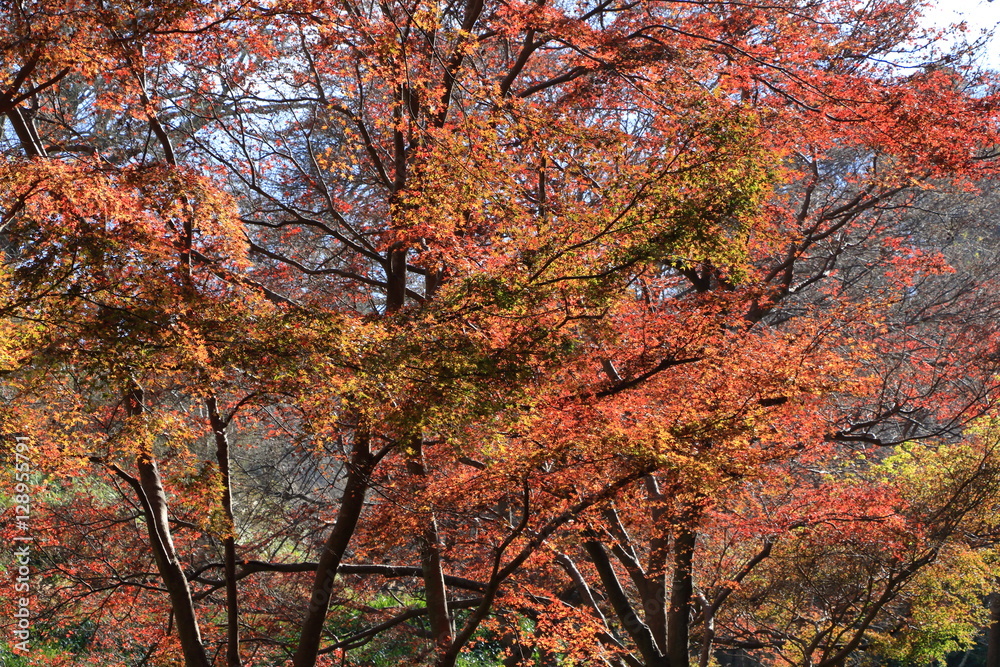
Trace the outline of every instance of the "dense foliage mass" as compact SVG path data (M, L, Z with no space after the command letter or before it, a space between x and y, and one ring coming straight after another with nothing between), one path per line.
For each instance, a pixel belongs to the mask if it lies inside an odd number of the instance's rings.
M1000 613L995 572L1000 521L1000 304L993 185L1000 143L1000 80L976 66L980 46L921 27L917 0L583 0L574 3L539 0L156 0L15 0L0 4L0 243L0 419L4 544L30 544L30 590L15 586L19 556L3 551L3 665L607 665L611 666L925 664L969 647ZM29 594L31 644L17 644L15 611ZM988 659L1000 665L1000 627Z

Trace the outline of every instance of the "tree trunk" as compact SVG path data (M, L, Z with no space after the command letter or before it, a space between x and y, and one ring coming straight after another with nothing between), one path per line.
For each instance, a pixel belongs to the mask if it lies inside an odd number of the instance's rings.
M421 563L429 620L436 647L440 650L447 650L454 638L454 631L448 608L447 593L441 559L441 548L435 514L432 508L430 508L425 527L419 540L421 552ZM418 486L422 491L426 485L427 474L424 462L422 437L418 435L412 439L411 449L408 455L407 467L409 472L416 477Z
M38 136L34 121L30 113L17 106L15 106L5 113L8 120L11 124L27 157L31 158L40 157L46 157L46 151Z
M692 571L693 555L697 534L695 528L697 508L688 508L681 515L680 525L674 540L674 569L672 579L669 607L667 614L667 653L670 667L689 667L689 620L693 589Z
M177 630L187 667L209 667L210 663L203 646L188 582L177 558L169 527L167 500L152 451L147 450L140 453L136 460L139 473L138 489L146 518L147 529L156 564L169 594ZM126 401L128 414L132 417L139 417L143 411L143 391L137 387L132 389Z
M219 414L216 396L210 396L206 401L210 422L215 437L217 458L223 483L223 493L222 504L226 516L228 533L224 539L224 572L226 585L227 635L227 667L241 667L239 624L240 618L236 564L235 527L232 505L229 444L226 431L227 423Z
M672 667L668 662L668 658L658 649L648 626L637 616L632 608L602 544L597 539L588 539L583 545L590 557L599 576L609 602L621 626L632 639L648 667Z
M990 615L989 613L990 622L987 632L987 653L985 667L1000 667L1000 593L992 593L987 598Z
M698 665L700 667L709 667L709 663L711 659L712 647L715 635L715 610L706 598L702 596L700 597L703 610L704 621L703 626L703 635L701 641L701 647Z
M386 315L395 312L402 308L405 302L407 270L406 268L407 250L395 245L388 251L387 291L385 309Z
M375 464L370 448L370 439L367 433L359 430L355 435L352 457L348 467L347 481L336 522L325 544L320 558L297 649L293 659L293 667L314 667L322 638L322 632L338 568L356 528L363 509L365 497L370 483L369 477Z
M664 499L656 479L653 475L649 475L644 481L648 498L651 502L651 515L652 525L656 528L649 544L649 555L646 570L649 581L648 590L648 600L644 601L646 619L658 647L663 654L668 653L666 604L667 600L666 581L666 565L670 546L665 527L667 511L664 505Z

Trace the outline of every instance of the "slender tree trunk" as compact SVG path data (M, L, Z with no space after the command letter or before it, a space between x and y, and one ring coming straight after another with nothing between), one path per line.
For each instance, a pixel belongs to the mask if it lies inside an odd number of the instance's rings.
M441 558L441 547L434 510L430 508L426 524L420 538L421 562L429 620L436 647L440 650L447 650L454 638L454 630L448 607L446 586ZM422 437L418 435L413 438L407 464L408 471L417 478L417 484L422 491L425 486L427 473L424 462Z
M670 667L667 656L658 649L649 628L635 613L607 555L603 545L596 539L587 539L584 546L601 580L607 598L621 626L634 642L647 667Z
M427 273L425 277L425 298L429 300L433 299L436 295L443 281L444 275L443 267L439 265L427 268Z
M152 451L147 450L140 453L136 461L139 473L138 484L141 503L144 509L150 542L158 569L170 596L176 627L184 655L186 667L209 667L210 663L203 646L188 582L177 558L169 527L167 499ZM136 387L131 390L126 401L128 414L134 418L143 413L143 391Z
M693 589L692 569L693 557L697 534L695 528L697 509L689 508L682 513L679 527L674 540L674 569L672 580L669 607L667 614L667 653L670 667L689 667L688 645L689 641L689 621Z
M715 610L709 603L708 599L703 596L700 597L703 609L704 621L703 634L701 642L701 649L699 659L699 667L709 667L712 651L712 647L715 635L715 620L714 618Z
M226 422L219 413L216 397L211 395L206 401L210 421L216 444L216 452L223 483L223 494L222 503L227 522L228 533L224 539L224 572L226 585L227 635L227 667L241 667L239 623L240 619L238 588L236 576L236 550L235 525L232 504L230 466L230 456Z
M31 114L14 105L6 114L8 120L11 124L25 153L29 158L40 157L46 157L46 151L40 140ZM0 99L6 103L7 99Z
M407 272L406 268L407 250L394 245L389 251L388 256L387 290L385 310L387 314L395 312L401 308L405 302Z
M666 607L667 596L666 583L666 561L669 550L669 541L658 531L657 535L652 538L650 542L651 547L647 580L647 589L643 601L646 619L658 648L666 656L669 644L668 639L667 623L668 615Z
M669 552L669 540L663 527L654 532L649 544L649 557L646 569L648 580L649 599L644 602L646 619L659 650L665 655L667 654L667 618L666 565ZM648 498L651 502L651 518L653 527L664 526L667 512L663 504L664 499L655 476L649 475L644 481Z
M1000 667L1000 593L992 593L988 597L990 623L987 632L987 653L985 667Z
M353 452L349 463L346 486L341 499L340 509L334 526L324 546L318 565L296 653L293 658L293 667L314 667L322 638L322 632L338 568L355 531L364 506L365 496L370 483L369 477L376 462L371 452L369 434L359 429L354 435Z

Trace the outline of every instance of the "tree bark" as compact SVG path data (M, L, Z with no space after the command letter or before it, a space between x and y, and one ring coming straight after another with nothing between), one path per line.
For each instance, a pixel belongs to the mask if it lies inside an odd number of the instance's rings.
M39 137L32 116L16 105L5 113L14 130L27 158L46 157L46 152Z
M407 269L406 267L407 249L394 246L388 253L387 289L385 309L386 315L395 312L402 308L405 302Z
M667 600L666 581L666 565L670 546L664 525L667 519L667 511L663 504L665 500L655 477L651 475L644 480L648 499L652 502L650 517L655 528L649 544L649 556L646 570L648 579L647 592L648 600L644 600L646 619L655 640L661 652L666 654L668 649L667 634L667 619L666 604Z
M235 526L232 504L229 443L227 433L227 423L218 412L217 398L213 395L206 400L209 417L216 444L216 452L223 483L223 494L222 503L227 522L228 533L224 539L224 573L226 585L227 635L227 667L241 667L239 623L240 617L236 564L237 560L236 553Z
M621 625L632 639L648 667L668 667L667 657L658 648L648 626L637 616L632 608L602 544L593 538L584 543L584 547L591 559L597 572L609 601Z
M989 613L990 623L987 630L987 653L985 667L1000 667L1000 593L994 593L990 594L987 598L989 609Z
M176 555L169 526L167 499L153 454L148 448L137 456L137 465L139 473L137 488L146 518L147 529L156 564L169 595L179 638L184 656L186 667L209 667L210 663L203 645L188 582ZM143 414L143 391L135 386L130 392L126 400L127 411L130 417L137 417Z
M421 552L421 566L431 631L437 648L443 651L449 647L454 638L454 630L448 607L447 592L441 557L441 547L434 510L430 507L425 527L419 540ZM427 474L423 453L423 438L417 434L412 440L407 465L408 470L417 480L417 485L422 491L425 487Z
M293 667L314 667L320 646L323 627L328 610L338 568L356 528L364 506L365 496L370 483L369 476L376 462L371 452L369 434L359 429L355 434L351 460L348 465L348 476L336 522L325 544L320 558L296 652L293 658Z
M672 578L669 605L667 613L667 646L668 662L670 667L689 667L689 621L693 589L692 569L693 557L697 534L695 528L697 517L697 509L692 507L682 512L679 528L674 539L674 569Z
M698 663L699 667L709 667L712 651L712 647L715 635L715 609L704 596L701 596L704 620L703 627L703 634L701 640L701 646Z

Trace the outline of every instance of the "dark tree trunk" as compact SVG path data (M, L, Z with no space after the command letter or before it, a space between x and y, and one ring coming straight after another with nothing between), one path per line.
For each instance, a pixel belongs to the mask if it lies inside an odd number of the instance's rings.
M406 270L407 249L394 246L388 252L387 291L385 309L386 314L395 312L402 308L405 302L407 269Z
M355 434L352 457L349 464L346 486L341 499L340 509L334 526L324 546L319 562L300 636L300 640L293 661L293 667L314 667L322 638L323 626L326 618L338 568L355 531L364 506L364 501L370 483L369 476L376 463L370 448L370 440L367 433L360 431Z
M987 653L985 667L1000 667L1000 593L992 593L987 598L989 609L990 622L987 631Z
M667 613L667 653L670 667L689 667L689 622L693 591L692 564L697 535L695 526L698 512L696 508L689 508L682 513L680 524L674 539L674 569L672 578L669 605Z
M227 667L241 667L239 624L240 615L237 578L236 573L236 555L235 526L232 505L229 443L226 431L228 423L219 415L216 397L211 395L206 402L216 444L216 452L223 483L223 495L222 502L228 525L229 533L224 539L224 570L226 586L227 632Z
M421 553L421 567L430 624L436 647L441 650L447 650L454 638L454 632L448 606L447 593L441 557L441 547L434 510L430 509L419 541ZM408 471L416 478L418 487L425 488L427 475L423 453L423 439L418 435L412 439L407 465Z

